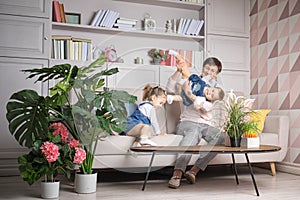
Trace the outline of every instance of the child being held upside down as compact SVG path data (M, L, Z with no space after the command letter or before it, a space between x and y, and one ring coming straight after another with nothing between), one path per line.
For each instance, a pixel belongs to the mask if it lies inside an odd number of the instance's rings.
M177 60L177 63L181 63L182 67L182 71L181 71L183 80L184 79L188 79L184 84L181 89L181 91L179 91L180 95L168 95L167 97L167 101L170 105L173 101L182 101L184 105L188 106L194 103L190 99L192 95L195 95L196 97L194 104L195 108L199 109L201 108L207 111L211 109L212 107L212 103L217 100L222 100L224 97L224 91L219 87L211 87L203 80L197 75L195 74L191 74L189 70L188 71L188 66L185 60L176 52L171 51L171 54L175 55ZM187 84L188 85L190 86L190 90L186 90L182 88L187 88Z

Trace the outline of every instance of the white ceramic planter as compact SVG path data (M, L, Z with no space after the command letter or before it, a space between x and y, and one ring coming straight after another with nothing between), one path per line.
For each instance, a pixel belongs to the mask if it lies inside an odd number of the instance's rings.
M91 174L77 174L76 172L75 177L75 191L78 193L92 193L96 192L97 184L97 173Z
M254 137L256 138L242 138L241 143L241 147L252 148L258 148L260 146L260 142L259 137Z
M60 183L59 181L55 182L41 182L41 197L47 199L57 198L59 197L59 193Z

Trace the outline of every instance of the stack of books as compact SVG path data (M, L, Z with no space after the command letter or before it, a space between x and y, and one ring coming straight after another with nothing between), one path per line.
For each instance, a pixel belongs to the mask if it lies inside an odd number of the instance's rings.
M178 34L189 35L196 35L194 36L200 35L200 32L204 24L204 20L194 19L188 19L180 18L178 24L177 28L177 32Z
M181 50L183 49L173 49L173 50L178 52L181 56L182 57L186 60L191 67L197 69L197 70L201 70L202 69L203 59L203 51ZM176 57L172 55L169 54L169 50L166 50L165 52L167 56L166 61L166 65L169 66L176 66Z
M55 22L59 22L66 23L66 20L64 8L64 4L59 2L59 1L54 0L52 6L53 6L52 10L53 12L52 17L52 21Z
M118 18L116 21L116 23L112 26L115 28L126 30L136 30L136 25L138 20L132 19L124 18L120 17L122 18Z
M51 58L56 59L79 60L77 61L88 61L92 59L92 57L91 40L87 39L77 38L75 38L71 36L57 35L53 35L52 38L52 45Z
M96 12L96 13L90 24L92 26L96 26L112 28L115 23L115 22L119 17L120 13L109 9L103 10L101 9Z

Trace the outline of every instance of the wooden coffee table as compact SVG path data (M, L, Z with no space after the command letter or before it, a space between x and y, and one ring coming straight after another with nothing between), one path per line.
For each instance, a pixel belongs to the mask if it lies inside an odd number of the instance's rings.
M248 166L252 179L252 180L257 196L259 196L258 188L256 183L251 165L248 156L249 153L264 153L268 152L279 151L282 147L267 145L262 145L258 148L231 147L221 146L198 145L200 146L150 146L134 147L130 148L131 151L138 152L148 152L152 153L152 155L148 168L147 172L142 189L144 192L151 169L154 158L156 153L163 154L168 154L170 153L175 154L179 153L192 154L196 154L208 152L214 152L220 154L232 154L232 159L234 170L237 185L239 183L234 155L235 154L244 154L246 158Z

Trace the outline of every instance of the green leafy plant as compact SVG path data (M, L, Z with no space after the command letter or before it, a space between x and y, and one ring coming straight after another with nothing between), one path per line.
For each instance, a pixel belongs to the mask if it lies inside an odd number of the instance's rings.
M227 100L225 101L226 115L225 130L230 137L236 138L240 137L245 133L258 132L257 123L253 121L250 120L250 118L249 114L255 111L252 110L252 109L247 106L251 100L252 99L246 99L246 98L242 96L236 97L236 95L231 91L228 96Z
M106 58L102 55L87 67L79 67L68 64L56 65L49 68L22 70L29 74L28 78L36 78L36 82L46 82L55 80L58 81L50 90L50 95L45 97L40 95L35 90L24 90L14 93L11 97L7 105L7 112L6 116L9 123L9 129L11 133L20 144L31 149L35 147L36 140L43 140L47 139L49 130L49 124L55 122L60 122L64 124L74 139L78 140L83 144L86 151L86 158L80 168L83 173L92 173L92 168L95 151L97 147L98 139L114 132L120 132L124 130L126 126L126 114L125 103L135 103L137 98L124 91L112 90L105 87L105 77L118 73L118 68L106 69L102 68Z
M23 155L18 158L19 168L21 177L31 185L42 177L44 176L46 182L54 182L59 170L63 172L70 179L70 171L74 169L76 165L81 164L86 157L86 153L79 141L74 139L68 139L68 132L66 128L63 124L59 123L53 123L51 126L46 138L40 138L34 141L31 150L28 154Z
M148 51L148 55L154 59L166 60L164 59L166 59L166 55L164 50L158 49L151 49Z

